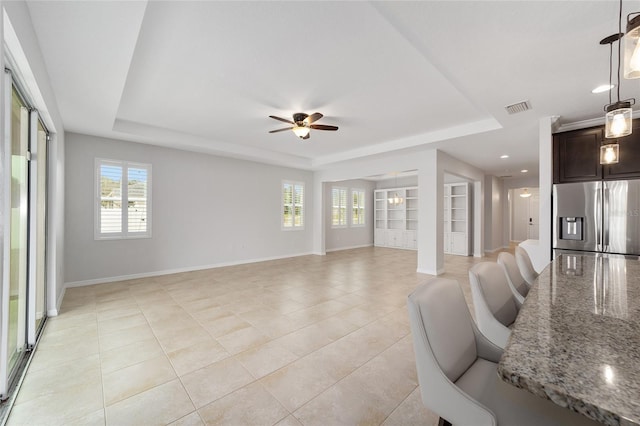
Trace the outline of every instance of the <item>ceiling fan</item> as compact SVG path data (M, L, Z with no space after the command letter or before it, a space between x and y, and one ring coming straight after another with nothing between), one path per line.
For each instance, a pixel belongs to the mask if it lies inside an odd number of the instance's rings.
M338 130L338 126L315 124L311 124L323 117L323 114L317 112L310 115L303 113L297 113L293 114L293 121L271 115L269 117L292 125L294 126L270 131L269 133L274 133L284 131L291 130L301 139L309 139L311 129L318 130L325 130L334 131Z

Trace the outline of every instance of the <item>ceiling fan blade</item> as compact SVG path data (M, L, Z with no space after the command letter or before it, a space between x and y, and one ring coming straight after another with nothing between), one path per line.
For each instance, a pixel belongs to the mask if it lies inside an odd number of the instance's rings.
M316 112L307 117L304 121L308 124L310 124L318 120L323 117L323 114Z
M289 128L285 128L269 131L269 133L274 133L290 130L291 130L295 127L287 127Z
M269 117L273 119L277 120L294 125L296 124L292 121L282 118L276 116L270 115Z
M322 130L327 130L334 131L338 130L338 127L337 126L327 125L311 125L309 126L311 129Z
M300 139L306 140L304 139L309 139L310 138L310 134L308 134L304 137Z

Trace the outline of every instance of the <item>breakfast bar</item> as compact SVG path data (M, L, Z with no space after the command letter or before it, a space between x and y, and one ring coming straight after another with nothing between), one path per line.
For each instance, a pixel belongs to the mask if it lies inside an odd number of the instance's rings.
M504 381L607 425L640 425L640 261L637 257L590 253L563 253L545 268L530 291L512 328L512 333L498 367L498 373Z

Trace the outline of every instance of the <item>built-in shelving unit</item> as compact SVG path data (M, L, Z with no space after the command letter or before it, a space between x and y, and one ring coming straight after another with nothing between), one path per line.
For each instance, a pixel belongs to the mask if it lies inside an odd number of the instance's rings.
M406 187L404 188L394 188L379 190L375 190L375 221L374 242L376 246L390 247L408 249L417 249L418 209L418 187Z
M445 184L444 189L444 253L470 256L470 242L469 238L470 226L469 191L469 183L456 183L454 184Z

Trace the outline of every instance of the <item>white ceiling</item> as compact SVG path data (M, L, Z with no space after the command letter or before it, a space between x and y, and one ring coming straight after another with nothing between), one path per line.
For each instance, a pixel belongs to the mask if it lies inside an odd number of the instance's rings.
M70 131L224 155L308 169L320 169L334 162L403 149L438 148L493 175L518 174L521 168L537 171L539 117L557 115L566 123L600 117L608 94L593 95L590 90L608 79L608 47L599 46L599 40L617 31L617 1L337 2L227 2L137 1L105 2L28 1L29 7L66 130ZM273 115L289 118L294 112L323 112L324 116L317 124L339 125L339 132L312 131L310 140L300 141L291 132L267 133L287 125L267 117ZM533 110L509 117L503 106L530 99ZM622 82L622 98L640 97L640 79ZM510 159L499 160L500 154L510 154Z

